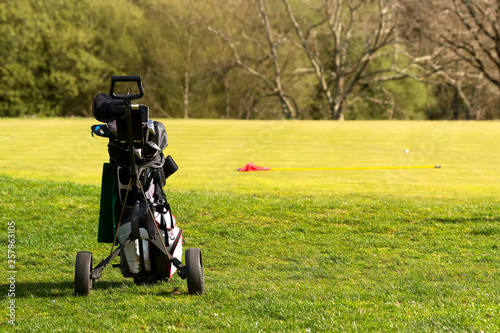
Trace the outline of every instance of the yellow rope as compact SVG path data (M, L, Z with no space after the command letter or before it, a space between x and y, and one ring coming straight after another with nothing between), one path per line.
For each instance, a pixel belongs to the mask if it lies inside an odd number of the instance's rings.
M344 167L310 168L270 168L270 171L297 171L318 170L364 170L387 169L414 169L441 168L441 166L437 165L433 165L435 166L399 166L377 167Z

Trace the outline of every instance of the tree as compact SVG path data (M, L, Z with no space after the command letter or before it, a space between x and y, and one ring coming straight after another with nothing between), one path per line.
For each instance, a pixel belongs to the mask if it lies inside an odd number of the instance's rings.
M472 70L467 81L476 78L478 82L482 76L496 88L496 92L491 92L494 97L493 105L500 103L500 0L452 0L452 6L445 5L444 9L458 25L460 29L451 29L446 25L441 29L437 39L437 43L447 48L452 54L451 60L456 60ZM467 99L459 87L456 94L461 93L463 101L467 103L468 110L472 108L470 100L474 98L476 87L470 90L472 96ZM479 119L485 115L476 106L475 118ZM448 73L449 77L454 78L454 73L449 71L449 65L444 71ZM483 92L488 94L488 87L483 87Z
M141 102L150 106L152 116L259 119L286 118L309 119L422 119L485 119L500 118L500 59L499 24L500 0L327 0L313 1L291 0L272 1L172 0L119 0L115 3L92 0L19 0L8 4L0 3L0 59L0 116L46 115L51 116L88 116L92 97L109 89L109 76L124 74L141 74L147 92Z
M285 95L282 85L281 80L281 71L280 62L278 58L277 48L279 44L279 37L277 40L273 40L270 22L269 23L269 18L265 9L263 0L255 0L259 10L264 25L266 37L269 49L270 56L272 60L274 69L274 75L275 93L278 97L281 103L282 109L284 114L287 119L296 118L296 111L292 105L289 100Z
M399 14L399 9L397 1L383 0L374 1L360 0L326 0L317 8L319 20L313 23L303 24L299 23L288 0L282 0L286 8L290 20L298 38L298 43L307 56L311 67L297 71L301 73L313 73L318 81L319 90L329 106L330 118L340 120L344 119L344 109L355 92L367 85L379 85L384 82L401 79L413 76L412 72L423 59L418 57L410 57L406 54L398 55L398 38L397 29ZM379 67L373 66L377 59L393 59L389 62L385 61L378 61Z
M251 30L245 29L245 25L227 27L224 32L213 24L215 19L206 17L197 11L198 17L204 17L205 22L204 25L207 30L218 37L229 49L233 58L231 66L240 68L263 84L263 88L265 92L265 97L269 97L276 96L280 103L282 112L285 118L289 119L297 117L297 111L292 97L286 94L282 81L282 70L278 53L278 49L287 38L282 34L274 35L267 9L263 0L254 0L256 12L260 17L262 25L258 27L253 23L250 22ZM245 2L246 10L238 6L237 10L246 13L252 9L248 3ZM268 70L272 67L272 71Z
M452 6L445 6L445 11L451 13L462 28L457 30L445 27L439 37L438 43L448 48L454 53L458 60L463 61L467 63L485 76L485 78L500 90L500 0L483 0L479 1L463 0L452 0Z
M3 63L0 69L0 108L4 114L12 116L29 115L48 115L52 116L87 115L92 97L100 91L109 89L109 82L103 80L113 74L119 74L140 67L141 58L137 45L138 20L131 19L141 17L142 11L132 5L115 6L95 0L85 0L79 1L65 0L61 1L51 0L43 1L26 0L13 2L7 6L2 6L2 23L0 29L0 36L3 46L0 53Z
M404 27L407 39L416 45L414 52L425 49L433 49L437 56L428 62L425 69L430 82L436 86L436 93L440 99L446 98L444 114L436 116L440 118L447 117L447 109L451 109L452 119L458 119L463 112L465 119L484 119L498 116L498 105L500 98L500 0L428 0L424 1L408 0L401 3L413 21L412 27Z

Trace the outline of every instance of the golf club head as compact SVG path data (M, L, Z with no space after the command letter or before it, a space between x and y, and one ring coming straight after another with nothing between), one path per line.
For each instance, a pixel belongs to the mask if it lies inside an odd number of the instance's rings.
M149 119L147 125L148 131L149 129L150 134L155 135L156 133L154 126L154 123L152 119Z
M161 151L161 149L156 143L152 142L148 142L148 145L153 148L159 151Z
M142 154L142 149L134 149L135 156L140 159L143 159Z

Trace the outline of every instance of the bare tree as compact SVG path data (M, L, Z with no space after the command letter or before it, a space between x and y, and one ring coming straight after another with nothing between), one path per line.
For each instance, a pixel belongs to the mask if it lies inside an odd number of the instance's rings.
M284 114L286 118L296 118L296 111L292 105L289 100L285 95L282 85L281 80L281 73L280 62L278 58L277 49L279 44L279 40L273 40L271 27L267 13L265 9L263 0L255 0L257 4L258 8L264 24L265 29L266 37L268 44L270 55L273 62L274 74L275 92L278 96L281 103L282 109Z
M291 96L287 95L283 86L282 79L282 70L278 53L278 48L285 39L282 35L274 36L269 17L266 10L264 0L254 0L256 6L259 14L262 20L266 46L262 45L260 41L252 38L251 35L254 31L236 33L232 32L224 32L213 24L207 19L205 15L198 13L191 6L191 10L197 14L200 19L204 21L204 25L207 30L220 38L230 49L233 59L233 66L241 68L246 72L264 84L264 88L266 92L266 97L276 96L280 102L282 114L288 119L297 118L297 113L296 104ZM261 54L257 56L243 52L238 48L238 40L242 40L246 45L254 45ZM273 71L270 75L265 67L260 65L270 61Z
M321 20L305 28L299 23L288 0L282 0L286 8L288 16L295 30L300 46L306 54L312 69L298 69L298 73L312 73L317 77L319 87L329 106L331 119L344 120L344 108L356 88L362 84L373 83L410 77L410 69L424 59L416 57L409 58L405 66L400 68L396 57L389 48L397 44L397 35L396 30L398 15L397 1L379 0L373 9L373 1L361 0L324 0L321 9ZM389 56L393 59L392 63L388 66L374 70L370 69L370 65L376 58ZM312 46L320 44L327 45L326 39L330 44L326 50Z
M481 119L487 114L496 114L490 105L498 105L499 92L491 94L492 89L497 89L500 80L499 53L500 48L499 35L500 0L322 0L305 2L288 0L276 2L238 0L230 3L213 0L204 4L194 1L188 2L199 10L195 14L204 29L222 41L227 52L213 52L219 61L216 71L225 68L223 76L218 75L214 81L223 84L224 101L218 104L227 118L232 114L247 118L276 116L276 108L269 108L269 103L278 102L281 107L280 113L287 118L299 118L299 109L292 95L301 103L312 105L313 117L342 120L349 111L354 113L368 106L375 106L372 115L384 114L388 119L407 114L397 90L402 86L387 82L400 80L407 86L410 78L420 82L434 84L437 92L442 94L441 106L448 104L454 118L463 113L467 119ZM188 97L190 84L195 88L195 81L190 79L190 69L186 68L184 79L184 97ZM422 92L428 94L430 89L428 85Z
M453 29L445 25L440 32L437 40L438 44L444 46L450 51L452 60L457 60L459 64L464 64L467 71L461 75L446 68L442 71L447 72L447 77L458 82L465 76L464 84L470 87L468 97L463 91L463 84L456 86L461 99L467 104L468 114L473 115L469 118L480 119L489 111L474 105L470 102L475 99L477 90L486 96L492 96L494 100L490 103L485 102L497 108L500 103L500 0L452 0L452 5L444 4L444 10L456 23ZM484 85L486 81L496 87L496 91L491 91L488 86Z
M500 101L500 0L406 0L399 3L408 11L407 19L412 18L414 27L405 26L406 38L415 42L416 49L412 52L416 53L425 49L431 49L439 55L428 61L425 70L430 83L450 87L454 94L450 102L454 120L458 119L461 106L465 108L465 119L480 119L494 117L498 112L498 105Z
M446 25L439 37L438 42L449 49L454 53L458 60L466 62L480 73L500 90L500 0L452 0L452 6L444 6L444 11L455 17L461 29L452 28Z

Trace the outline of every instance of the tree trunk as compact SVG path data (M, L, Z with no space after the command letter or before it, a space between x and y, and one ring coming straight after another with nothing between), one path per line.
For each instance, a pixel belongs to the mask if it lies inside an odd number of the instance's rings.
M225 100L225 113L226 119L230 119L230 109L231 111L230 104L229 87L226 76L225 78L224 76L224 82Z
M263 0L256 0L262 19L263 19L266 32L267 41L270 49L274 67L274 75L276 91L281 103L282 111L286 119L290 119L295 118L295 111L293 107L285 96L282 86L281 79L281 73L280 66L276 49L278 44L272 40L271 29L269 19L265 10Z
M341 101L340 100L337 104L336 102L333 108L334 112L333 113L333 117L332 119L340 121L343 121L344 119L343 106L343 102Z
M451 104L452 114L452 119L455 120L459 120L460 110L460 101L458 89L456 87L452 87L454 88L454 92L453 97Z
M184 112L184 118L189 118L189 112L188 108L189 104L189 88L190 78L191 56L191 51L192 53L191 47L192 41L190 29L189 28L188 35L188 41L186 59L186 64L184 76L184 94L183 98Z

